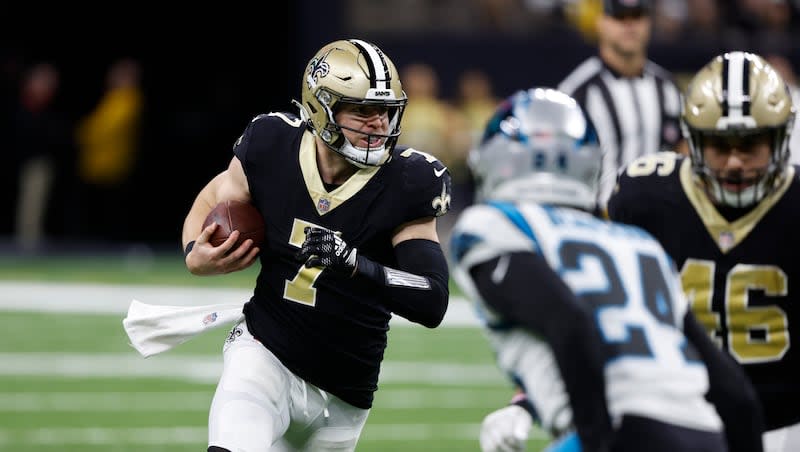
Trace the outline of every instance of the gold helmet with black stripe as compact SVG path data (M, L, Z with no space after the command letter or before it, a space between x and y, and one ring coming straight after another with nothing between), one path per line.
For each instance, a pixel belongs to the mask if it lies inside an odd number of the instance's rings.
M314 132L328 147L359 167L376 166L382 165L388 160L400 134L402 114L407 103L407 96L403 90L397 70L393 62L375 44L359 39L337 40L322 47L309 62L306 68L302 84L300 111L301 117L309 123ZM342 126L336 123L335 114L339 106L343 103L383 107L387 109L389 120L389 132L385 135L374 135L383 144L378 147L356 147L342 134Z
M715 204L736 207L745 207L755 204L773 191L781 180L788 163L789 155L788 143L795 116L795 109L788 86L778 72L761 57L752 53L736 51L722 54L714 58L698 72L690 82L684 97L681 115L681 123L684 135L688 142L694 172L702 180L711 199ZM759 139L768 139L772 150L769 164L757 171L755 175L739 181L748 187L743 190L734 192L725 189L726 176L706 165L703 149L705 144L723 143L721 145L745 147Z

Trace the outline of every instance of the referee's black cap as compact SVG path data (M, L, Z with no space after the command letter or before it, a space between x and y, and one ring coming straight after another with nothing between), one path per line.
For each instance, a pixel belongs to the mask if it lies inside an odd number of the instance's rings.
M650 15L652 11L652 0L603 0L603 10L606 15L616 17L633 16Z

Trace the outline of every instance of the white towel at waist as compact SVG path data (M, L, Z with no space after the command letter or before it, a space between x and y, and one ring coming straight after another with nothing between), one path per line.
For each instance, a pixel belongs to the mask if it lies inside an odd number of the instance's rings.
M221 304L197 306L178 306L154 305L143 303L134 299L130 304L127 315L123 320L123 326L130 340L130 344L145 358L171 349L202 333L222 326L234 324L244 319L243 308L244 302L237 304Z

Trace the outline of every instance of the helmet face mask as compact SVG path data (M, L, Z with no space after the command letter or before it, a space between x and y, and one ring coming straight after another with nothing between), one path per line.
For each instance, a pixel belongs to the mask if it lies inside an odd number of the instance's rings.
M688 143L694 172L714 204L733 207L748 207L760 201L773 192L782 179L789 160L788 142L795 115L795 110L788 87L778 73L758 55L744 52L730 52L717 57L697 73L690 83L684 99L681 116L681 126ZM738 174L709 164L707 156L708 148L724 149L731 153L733 148L747 155L760 143L768 143L770 154L761 167L747 169Z
M300 108L301 117L308 121L314 133L324 141L329 148L357 166L362 167L382 165L388 160L400 134L400 125L407 98L402 89L397 70L389 58L375 45L361 40L352 39L333 42L323 47L308 63L303 81ZM357 147L348 140L336 119L336 115L345 104L372 106L386 109L389 117L389 132L381 135L372 135L368 142L383 143L377 147ZM367 134L362 131L344 128L358 134Z
M593 212L596 206L602 155L594 126L575 100L561 92L546 88L534 88L515 93L501 104L487 124L480 144L470 152L468 163L477 183L477 198L484 201L529 201L538 203L571 206Z

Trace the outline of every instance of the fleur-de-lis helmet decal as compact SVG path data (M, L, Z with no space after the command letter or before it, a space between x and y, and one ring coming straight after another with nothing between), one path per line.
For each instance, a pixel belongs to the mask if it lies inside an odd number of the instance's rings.
M327 76L330 71L330 66L325 60L329 52L321 57L314 58L310 61L307 69L306 82L309 89L315 88L320 78Z

